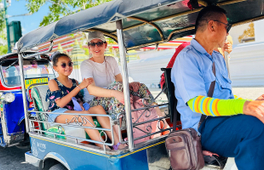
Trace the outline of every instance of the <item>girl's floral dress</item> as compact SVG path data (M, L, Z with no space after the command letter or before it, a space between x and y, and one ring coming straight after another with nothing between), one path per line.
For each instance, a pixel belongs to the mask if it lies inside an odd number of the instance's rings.
M124 112L124 105L117 100L116 98L112 97L113 98L105 97L96 97L91 101L89 102L90 106L91 107L95 106L100 105L107 111L110 116L111 114L112 119L117 119L117 115L122 112ZM130 95L135 96L137 96L141 98L144 98L145 100L148 104L152 104L154 101L154 99L148 88L147 88L145 84L139 83L130 83L130 87L129 92L130 90ZM122 83L114 81L107 89L117 90L123 92L123 87Z
M72 86L73 87L69 88L65 86L57 80L57 78L53 79L56 81L60 90L54 91L51 92L49 89L47 90L46 99L49 103L48 111L53 111L60 108L61 107L57 106L56 102L55 102L56 100L61 98L65 96L73 90L77 86L76 81L75 79L71 79L72 81ZM83 102L83 96L81 92L81 91L74 97L76 98L78 102ZM70 101L64 108L68 109L69 110L74 110L74 105L72 101Z

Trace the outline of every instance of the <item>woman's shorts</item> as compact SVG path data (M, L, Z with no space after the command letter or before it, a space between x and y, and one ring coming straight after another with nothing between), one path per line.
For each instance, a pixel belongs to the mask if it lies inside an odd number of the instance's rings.
M49 116L48 121L51 122L55 122L56 118L61 114L49 114ZM61 108L57 109L51 112L54 113L63 113L69 110L65 108Z

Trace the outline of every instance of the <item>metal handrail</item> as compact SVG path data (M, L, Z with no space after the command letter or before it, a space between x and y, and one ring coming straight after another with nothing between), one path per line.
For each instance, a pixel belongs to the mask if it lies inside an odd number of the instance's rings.
M39 52L22 57L25 59L30 58L35 56L44 54L49 52L52 51L53 46L54 42L52 40L49 48L49 49L45 51Z

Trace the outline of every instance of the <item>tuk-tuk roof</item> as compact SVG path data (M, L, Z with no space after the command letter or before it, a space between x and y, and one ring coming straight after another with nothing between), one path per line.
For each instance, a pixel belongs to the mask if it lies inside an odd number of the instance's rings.
M87 9L71 15L63 17L62 19L47 26L39 28L27 34L20 39L18 43L18 51L23 52L36 46L55 39L62 36L80 31L88 32L89 31L98 30L102 31L104 35L112 38L117 41L116 30L116 24L115 22L122 19L122 22L124 34L125 47L128 49L137 48L166 41L188 35L194 34L194 29L195 21L199 11L205 6L211 4L218 5L227 11L227 17L229 22L233 24L241 24L241 22L248 22L263 18L263 4L264 0L193 0L145 0L116 0L91 8Z

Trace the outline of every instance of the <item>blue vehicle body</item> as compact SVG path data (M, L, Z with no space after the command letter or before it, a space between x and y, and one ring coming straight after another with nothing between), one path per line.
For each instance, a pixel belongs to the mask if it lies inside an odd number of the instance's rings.
M2 103L1 106L1 123L0 121L1 129L1 136L0 146L4 147L11 146L20 142L24 140L25 127L23 107L23 103L22 94L21 90L17 91L13 91L10 93L14 93L15 99L12 103ZM5 93L2 94L5 95Z
M105 154L92 151L88 148L72 145L68 143L60 142L56 142L56 140L44 138L39 136L31 135L31 152L26 153L26 155L31 155L38 159L39 164L38 166L44 168L48 163L49 159L56 159L60 163L64 165L67 169L72 170L81 170L85 169L100 170L124 170L148 170L153 162L157 163L161 159L163 163L167 163L169 166L169 159L168 161L166 150L165 152L164 140L147 145L138 148L132 152L121 153L116 155Z

